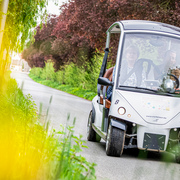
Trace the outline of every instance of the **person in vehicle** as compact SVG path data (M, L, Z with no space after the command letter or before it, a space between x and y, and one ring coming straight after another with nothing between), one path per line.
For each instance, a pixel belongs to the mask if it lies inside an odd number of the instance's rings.
M123 63L121 69L122 73L120 74L124 77L122 77L120 82L122 82L120 83L126 86L135 86L137 83L136 71L133 73L131 73L134 67L135 63L137 60L139 56L139 49L135 46L132 45L130 46L125 50L124 57L126 60L125 62L124 60L122 61L126 63ZM112 86L109 86L107 90L107 99L110 100L111 100L112 92ZM115 65L113 72L112 81L114 81L114 74L116 66ZM127 79L127 77L129 73L129 77Z
M168 67L170 69L170 73L174 75L175 75L179 80L180 72L179 68L175 67L177 66L176 59L176 52L171 50L169 50L165 53L165 57L166 67L165 67L166 69L164 70L168 71ZM174 79L171 75L171 79L174 80Z
M164 70L168 71L169 68L175 68L176 64L176 52L171 50L167 50L169 51L166 51L164 58L165 62L165 69Z
M139 75L136 73L138 73L138 69L135 65L136 62L139 56L139 49L135 46L131 45L133 46L128 47L125 51L125 60L121 61L123 62L122 65L121 71L120 84L126 86L136 86L137 84L138 79Z
M159 69L162 74L167 74L168 72L175 75L179 80L180 74L180 69L178 68L177 67L176 56L176 52L172 50L169 50L165 52L164 59L164 63L158 66ZM159 75L158 77L156 73L156 79L158 79ZM172 77L170 78L174 80L174 78Z

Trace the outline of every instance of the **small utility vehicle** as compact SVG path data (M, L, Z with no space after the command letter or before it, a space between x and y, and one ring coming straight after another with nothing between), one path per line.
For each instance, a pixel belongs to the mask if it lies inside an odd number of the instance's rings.
M180 101L179 78L180 72L179 68L180 62L180 28L170 25L162 23L149 21L129 20L116 22L111 25L107 31L107 35L105 53L98 80L97 88L98 92L92 101L92 109L89 115L87 129L87 139L90 141L100 141L101 138L106 141L106 154L110 156L121 156L124 149L133 148L137 148L141 150L162 152L167 151L175 154L176 161L180 163L180 153L179 149L180 143ZM114 33L119 33L119 40L116 61L116 65L110 69L106 69L107 62L110 43L110 36ZM110 99L107 99L107 90L112 86L112 95Z

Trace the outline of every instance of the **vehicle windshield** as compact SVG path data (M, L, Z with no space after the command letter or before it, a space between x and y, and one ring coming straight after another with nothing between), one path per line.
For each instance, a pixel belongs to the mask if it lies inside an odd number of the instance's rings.
M119 88L124 86L129 87L135 87L139 89L144 89L148 88L149 89L158 90L161 85L163 81L163 77L167 76L167 72L173 74L179 79L179 75L176 70L176 69L180 69L180 39L168 36L163 35L151 34L142 34L133 33L129 34L125 34L125 36L121 58L121 67L119 73L119 78L118 80L119 84ZM168 77L171 78L173 81L173 77Z

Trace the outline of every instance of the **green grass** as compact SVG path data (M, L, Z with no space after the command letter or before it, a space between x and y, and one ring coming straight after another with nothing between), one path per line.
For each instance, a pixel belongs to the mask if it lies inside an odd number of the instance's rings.
M86 147L81 135L79 137L74 135L74 130L75 123L67 127L60 126L58 130L49 131L48 124L41 124L40 121L41 116L37 114L37 108L30 95L24 97L22 91L18 88L15 80L9 78L4 81L4 87L0 89L0 142L1 146L0 151L0 157L1 161L0 166L0 179L6 180L7 179L16 180L14 179L23 180L34 180L38 179L49 180L66 179L77 180L85 179L90 180L96 179L95 174L95 164L88 162L85 158L80 155L81 150Z
M34 80L34 81L47 86L63 91L77 96L88 100L92 100L96 95L96 93L89 90L84 89L80 87L73 87L69 85L67 85L61 84L61 86L58 82L49 80L44 80L38 77L31 73L29 75L30 78Z

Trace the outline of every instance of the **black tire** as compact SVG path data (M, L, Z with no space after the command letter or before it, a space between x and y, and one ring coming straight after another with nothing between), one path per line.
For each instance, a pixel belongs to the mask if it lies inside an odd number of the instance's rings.
M88 122L87 127L87 140L90 141L96 142L100 142L101 138L94 130L92 127L92 122L94 121L92 113L92 109L89 114Z
M125 132L122 130L115 127L112 127L110 123L108 130L108 132L106 142L106 154L109 156L113 156L120 157L122 155L124 147L125 136Z
M175 155L175 159L176 163L180 164L180 155Z

